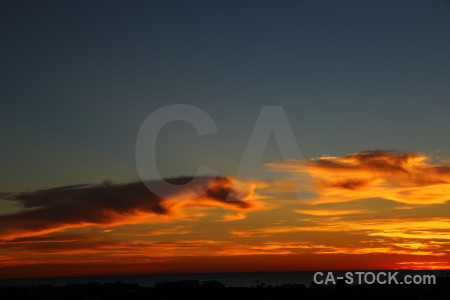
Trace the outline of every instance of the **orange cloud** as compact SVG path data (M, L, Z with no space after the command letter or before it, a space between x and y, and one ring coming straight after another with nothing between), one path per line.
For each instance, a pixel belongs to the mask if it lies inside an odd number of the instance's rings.
M450 200L450 166L443 164L432 164L429 157L422 154L412 153L401 153L389 151L370 151L339 157L323 157L311 160L291 161L268 165L274 168L299 176L306 173L311 174L319 199L309 202L314 204L323 203L344 202L367 198L382 198L408 204L420 205L429 204L441 204Z
M360 268L445 268L448 264L450 237L450 217L445 211L449 204L443 205L449 198L450 168L443 164L432 164L430 158L422 154L373 151L338 157L323 157L318 159L270 164L274 168L287 171L295 176L279 180L244 180L228 177L211 178L205 176L196 186L167 192L164 197L156 197L140 182L122 184L82 185L4 195L8 199L21 205L23 209L18 212L0 215L0 266L5 274L21 274L26 277L32 270L39 271L45 267L49 274L140 273L186 271L287 270ZM306 188L308 198L316 188L319 199L303 203L294 189L299 186ZM192 178L168 179L175 184L184 184ZM205 187L209 187L203 195L198 195L197 190ZM253 211L261 212L247 217Z
M399 262L395 263L399 266L400 269L419 270L446 270L450 269L450 263L446 261L409 261L405 262Z
M245 214L238 212L234 212L232 213L226 214L221 218L223 219L217 220L223 222L224 222L240 220L245 218Z
M380 217L352 218L329 217L325 218L309 219L308 225L298 226L278 226L260 227L255 229L241 230L234 230L230 232L232 235L241 237L264 236L300 232L361 232L369 236L395 237L421 239L450 239L450 218L432 217L404 216L382 216Z
M295 210L295 212L302 214L317 216L325 216L344 215L363 214L367 213L371 213L372 211L360 209L356 209L340 210L339 209L335 210L329 209L330 210L322 209L323 210L315 209L309 209L307 210Z

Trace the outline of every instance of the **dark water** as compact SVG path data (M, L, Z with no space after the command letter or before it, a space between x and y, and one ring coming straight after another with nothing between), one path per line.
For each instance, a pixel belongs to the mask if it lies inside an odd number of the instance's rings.
M95 282L100 283L112 283L117 282L138 284L141 286L153 287L156 282L167 281L197 280L202 281L209 281L216 280L228 286L241 286L248 287L257 285L263 283L267 285L275 286L288 283L309 285L313 281L314 271L299 271L297 272L247 272L225 273L195 273L173 274L124 275L102 276L72 277L46 278L12 279L6 279L0 280L0 286L31 285L49 284L56 286L61 286L69 284L83 284ZM442 276L449 271L414 271L410 270L406 271L390 271L393 272L399 272L399 279L406 275L426 274L435 275L438 277ZM333 271L334 276L344 276L346 271ZM380 272L379 270L372 272ZM324 273L328 271L320 271Z

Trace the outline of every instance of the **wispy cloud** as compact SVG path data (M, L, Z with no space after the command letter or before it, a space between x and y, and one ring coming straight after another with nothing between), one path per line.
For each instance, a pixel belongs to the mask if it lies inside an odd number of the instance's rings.
M95 225L104 227L125 224L152 223L167 222L175 219L192 218L203 216L207 210L219 208L239 212L239 218L245 217L245 213L257 210L268 209L269 205L255 198L251 187L243 185L233 185L232 179L225 177L221 177L214 179L205 176L200 182L201 186L187 188L174 194L167 190L167 197L162 198L155 195L141 182L121 184L79 185L27 192L9 195L10 199L15 201L23 206L23 210L12 214L0 215L0 238L7 239L37 235L73 228ZM204 195L196 196L192 189L205 187L209 187ZM192 178L176 178L169 180L175 184L180 184L188 181ZM230 194L234 201L226 201ZM228 216L223 217L228 220L233 219Z
M272 235L300 232L347 232L354 233L359 232L371 236L398 237L421 239L446 239L450 240L450 218L434 217L402 216L381 216L379 217L361 217L357 218L325 217L314 219L309 219L307 225L297 226L271 226L245 230L237 230L231 231L231 234L242 237L261 236L274 236Z
M340 157L322 157L317 159L298 161L291 161L268 164L274 168L286 171L295 175L310 174L313 180L315 189L320 198L315 200L310 203L323 203L344 202L367 198L382 198L408 204L418 205L441 204L450 200L450 166L443 164L432 164L430 157L423 154L413 153L402 153L390 151L369 151Z
M330 157L300 161L287 161L269 165L273 168L287 171L289 176L275 180L201 177L196 186L180 185L193 179L189 177L166 179L182 188L166 191L163 197L154 195L142 182L118 184L79 185L1 195L23 208L17 212L0 215L0 266L5 273L26 276L30 270L41 270L43 263L52 275L82 274L132 272L242 270L251 270L270 265L272 269L363 268L443 268L448 265L450 238L449 192L450 188L450 167L442 163L431 163L431 158L421 154L386 151L370 151L339 157ZM159 185L160 181L151 181L149 185ZM300 194L294 190L299 187L304 188ZM199 196L197 190L207 190ZM310 197L305 202L300 196Z
M331 216L342 215L346 215L365 214L373 212L369 210L357 209L340 210L336 209L335 210L331 209L308 209L306 210L295 210L295 212L302 214L317 216Z

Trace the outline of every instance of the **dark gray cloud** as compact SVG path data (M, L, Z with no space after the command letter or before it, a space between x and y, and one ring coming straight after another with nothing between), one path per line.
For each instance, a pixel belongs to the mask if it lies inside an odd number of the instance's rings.
M135 222L138 216L152 217L163 216L176 217L184 207L170 205L171 192L167 191L167 198L161 198L152 193L141 181L123 184L108 183L93 185L76 185L12 194L7 195L8 199L14 201L22 206L23 210L10 214L0 215L0 238L7 239L37 235L72 227L80 227L90 225L108 226L110 225L131 223ZM203 196L188 200L190 207L198 205L203 207L206 202L210 207L218 206L238 210L252 209L252 204L239 199L243 195L232 190L231 180L226 177L211 178L203 177L198 184L209 188ZM166 179L172 184L182 185L188 182L193 178L187 177ZM156 186L159 181L153 181L149 183ZM229 193L233 201L226 201Z

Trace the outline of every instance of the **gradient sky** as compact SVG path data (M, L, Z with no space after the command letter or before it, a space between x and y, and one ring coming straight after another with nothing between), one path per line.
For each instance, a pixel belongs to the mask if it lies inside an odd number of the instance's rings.
M0 236L4 239L0 257L4 272L0 277L23 276L46 265L47 275L111 273L266 270L355 268L448 267L450 215L447 200L448 164L450 157L450 100L450 2L444 1L132 1L2 1L0 8L1 57L0 122L0 197ZM220 192L194 200L180 200L176 194L162 200L148 200L157 207L147 208L134 198L143 196L136 169L135 150L137 132L145 118L159 107L180 103L194 105L206 111L216 123L219 133L202 137L187 123L174 122L162 129L157 150L159 167L164 177L193 176L199 164L218 170L223 177L216 187L236 193L242 206L226 203ZM280 163L278 150L272 139L264 159L270 168L284 171L287 179L279 182L246 181L233 178L261 108L265 105L283 105L306 161ZM308 201L295 198L291 182L306 172L313 178ZM105 179L120 195L110 204L101 201ZM399 152L365 152L376 159L368 163L359 152L379 149ZM62 203L73 210L74 214L61 214ZM322 167L329 164L345 164L336 170ZM419 224L420 233L405 230ZM227 182L240 182L238 191ZM111 266L118 257L125 259ZM219 259L226 251L228 259Z

